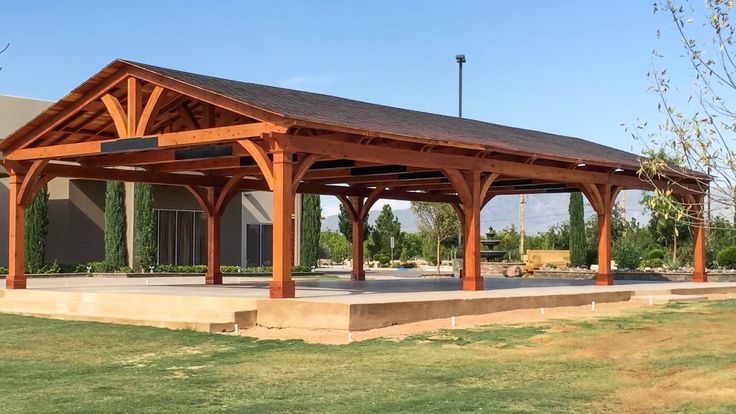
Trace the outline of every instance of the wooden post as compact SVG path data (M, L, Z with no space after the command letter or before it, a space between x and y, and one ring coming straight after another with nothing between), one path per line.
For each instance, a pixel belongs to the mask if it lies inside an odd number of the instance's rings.
M598 271L596 275L596 285L613 285L613 275L611 269L611 210L609 207L608 210L598 214Z
M464 219L464 233L463 290L475 291L484 289L483 279L481 275L480 264L480 212L482 199L481 198L481 183L479 171L472 171L465 174L465 178L470 195L469 202L463 205Z
M9 181L9 245L8 274L6 278L6 288L11 289L26 289L26 278L24 268L25 208L21 205L21 201L19 198L21 186L23 182L24 176L12 173L10 174Z
M609 185L582 184L580 188L597 214L598 224L598 271L596 275L596 285L614 285L614 277L611 267L611 246L612 242L611 227L611 221L612 209L619 191L621 187Z
M291 229L292 223L291 217L294 206L294 195L292 187L292 153L279 148L273 151L273 249L273 274L270 286L270 298L295 298L295 285L292 279Z
M352 220L352 265L351 280L361 281L365 281L365 272L363 267L364 263L363 252L363 222L358 220Z
M207 285L222 285L222 274L220 268L220 213L216 208L212 207L208 212L207 220L208 254L206 279L205 281ZM219 196L217 189L213 187L207 187L207 202L210 206L215 206Z
M694 220L694 240L693 263L694 268L692 278L692 282L707 282L706 263L706 242L704 217L703 210L704 212L703 199L698 200L694 198L693 206L695 219Z

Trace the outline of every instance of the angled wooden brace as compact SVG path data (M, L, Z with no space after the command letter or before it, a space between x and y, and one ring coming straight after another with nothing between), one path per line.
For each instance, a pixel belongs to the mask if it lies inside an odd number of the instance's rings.
M231 177L226 184L222 189L217 199L216 204L214 210L215 214L220 215L222 214L228 203L236 192L238 186L241 182L245 174L236 174Z
M213 206L208 202L207 193L203 188L198 186L192 185L186 185L185 188L190 192L201 207L208 216L213 215L214 211Z
M243 148L254 160L260 169L266 182L271 190L274 191L273 163L264 149L251 140L240 140L238 142Z
M294 168L293 172L293 176L292 191L296 193L303 177L308 172L311 167L320 157L316 155L309 154L304 157L298 161Z
M20 188L18 197L21 206L28 207L31 203L37 191L53 177L49 176L47 180L43 181L43 171L48 163L48 160L37 160L32 163L25 176ZM39 186L39 182L43 183Z

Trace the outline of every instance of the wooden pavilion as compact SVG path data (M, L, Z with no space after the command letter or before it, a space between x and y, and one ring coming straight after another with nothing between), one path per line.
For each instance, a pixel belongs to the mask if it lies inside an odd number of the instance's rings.
M378 198L452 203L461 218L464 230L464 275L463 290L483 290L480 268L480 210L496 195L582 191L598 214L599 234L598 285L612 285L610 221L612 207L619 190L667 186L667 182L644 183L636 174L640 164L636 155L580 139L464 119L390 107L312 93L222 79L121 60L115 61L0 143L10 187L9 270L5 286L10 289L25 288L24 261L24 212L36 192L53 177L139 182L187 187L207 215L208 249L206 284L221 284L220 261L220 216L229 199L242 191L261 190L273 192L273 278L270 284L271 298L294 298L296 288L291 276L292 219L295 193L334 195L345 205L353 221L353 280L364 280L362 223ZM696 213L693 281L706 281L704 227L701 207ZM681 174L673 191L696 206L702 206L702 185L690 174Z

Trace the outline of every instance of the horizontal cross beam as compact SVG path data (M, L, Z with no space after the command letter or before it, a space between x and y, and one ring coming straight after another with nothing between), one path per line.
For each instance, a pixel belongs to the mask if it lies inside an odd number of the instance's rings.
M136 152L164 148L171 148L212 144L242 139L260 137L263 133L284 129L267 123L252 123L248 124L161 134L149 137L133 138L122 138L118 139L76 143L19 149L6 154L6 159L19 161L24 160L53 159L73 158L98 155L108 152Z

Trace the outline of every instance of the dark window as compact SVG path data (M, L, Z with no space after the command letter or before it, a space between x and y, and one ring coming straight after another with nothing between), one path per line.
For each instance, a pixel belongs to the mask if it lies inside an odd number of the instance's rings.
M246 224L246 238L245 242L246 260L246 266L250 267L267 266L272 266L272 224Z
M206 217L202 212L175 210L155 210L158 243L157 250L157 264L189 265L206 264L207 252L207 230Z

